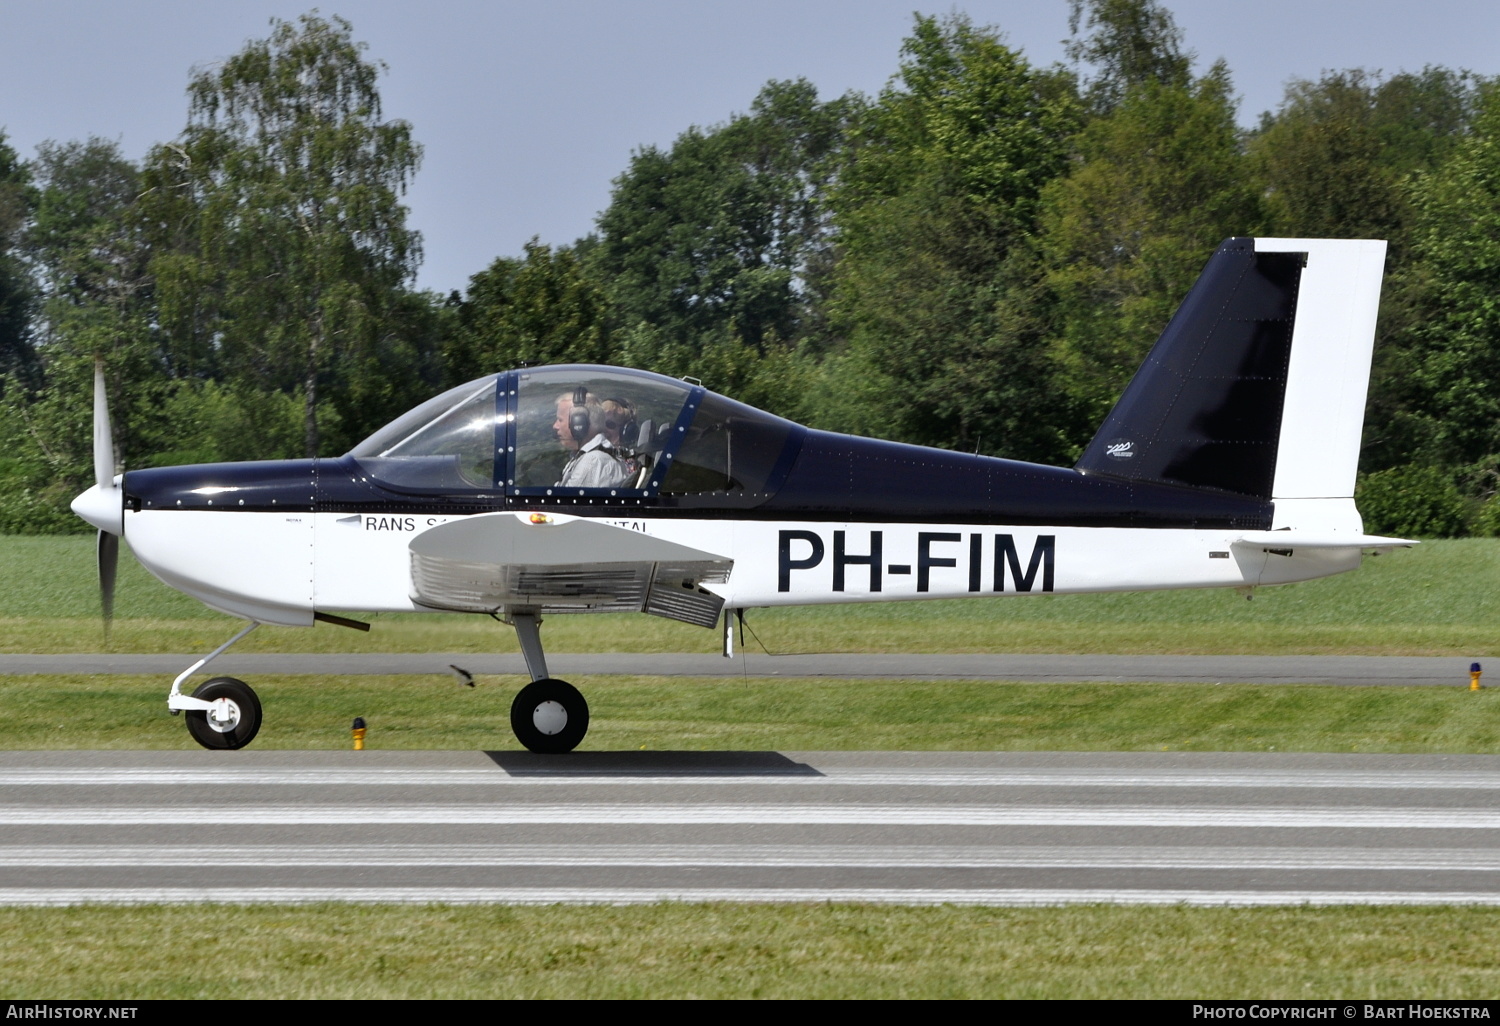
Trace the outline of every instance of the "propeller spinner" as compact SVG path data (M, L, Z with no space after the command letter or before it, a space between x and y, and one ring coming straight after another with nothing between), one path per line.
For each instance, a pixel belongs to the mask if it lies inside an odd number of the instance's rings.
M97 558L103 616L107 632L112 618L120 538L123 534L123 492L120 478L115 474L112 430L107 401L102 360L95 360L93 447L95 484L72 501L71 507L76 514L99 530L97 542Z

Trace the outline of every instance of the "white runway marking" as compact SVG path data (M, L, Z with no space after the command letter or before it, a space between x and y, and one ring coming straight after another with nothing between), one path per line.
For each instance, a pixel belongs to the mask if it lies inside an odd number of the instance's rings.
M82 845L0 846L0 867L60 868L166 866L260 868L328 866L493 867L588 867L605 866L674 867L1046 868L1203 869L1496 871L1500 849L1320 849L1237 847L1123 847L1113 846L1047 847L798 845L534 845L413 845L351 846L307 845L173 846L124 846Z
M1227 809L1217 807L932 805L715 805L706 803L665 805L565 804L501 807L487 805L217 806L210 813L200 806L74 806L70 807L0 806L0 825L205 825L241 825L456 824L479 825L536 824L750 824L795 825L1106 826L1433 829L1500 829L1500 813L1463 808L1324 808L1274 807Z
M633 888L289 887L144 887L136 888L0 888L0 906L138 905L155 904L311 904L331 901L348 903L553 905L557 904L630 905L663 902L703 902L1007 906L1058 906L1074 904L1228 906L1301 906L1384 905L1425 906L1500 905L1500 894L1462 891L1419 892L1399 891L1299 891L1076 889L986 889L944 890L860 888Z
M832 768L802 772L783 770L678 770L601 772L591 771L508 771L498 768L235 768L189 769L0 769L0 787L31 786L350 786L365 787L444 786L626 786L637 788L690 783L694 786L856 786L1124 788L1131 787L1190 788L1294 788L1422 790L1500 790L1500 773L1367 771L1153 770L1076 769L1058 770L933 769L887 770Z

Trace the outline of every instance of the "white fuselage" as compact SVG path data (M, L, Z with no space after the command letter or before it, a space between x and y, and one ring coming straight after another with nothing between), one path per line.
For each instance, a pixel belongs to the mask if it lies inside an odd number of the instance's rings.
M589 519L733 559L733 569L725 583L706 585L732 608L1014 595L1250 586L1306 580L1354 569L1360 562L1359 548L1297 549L1289 531L1288 554L1235 544L1242 532L1214 530L1009 526L984 524L856 523L664 518L644 515ZM424 531L464 517L443 515L174 511L125 512L125 536L140 561L162 581L224 612L265 623L311 626L314 611L408 612L425 610L414 598L410 542Z

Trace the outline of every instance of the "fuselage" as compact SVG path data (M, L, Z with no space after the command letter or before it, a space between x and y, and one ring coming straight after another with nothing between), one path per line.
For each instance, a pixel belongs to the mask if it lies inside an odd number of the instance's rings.
M311 625L314 611L426 611L413 588L411 544L423 532L467 518L542 514L561 523L577 517L724 556L734 564L725 581L707 585L729 608L962 597L1256 585L1312 578L1357 567L1359 551L1301 551L1279 557L1233 544L1244 533L1278 527L1274 503L1229 493L1128 482L1071 470L813 431L790 425L761 489L644 494L559 494L562 490L508 485L487 489L414 490L379 478L360 457L160 468L129 472L123 481L125 535L139 559L164 582L226 612L269 623Z

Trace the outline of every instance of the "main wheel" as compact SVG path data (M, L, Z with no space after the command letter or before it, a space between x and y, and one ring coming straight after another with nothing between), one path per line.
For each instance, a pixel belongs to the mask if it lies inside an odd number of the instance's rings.
M218 677L205 682L193 692L193 696L213 703L215 708L210 711L189 710L185 715L186 725L194 740L205 748L218 750L242 748L249 744L258 733L262 717L261 704L254 691L243 681L229 677Z
M546 678L527 684L514 699L511 709L511 726L518 740L531 751L544 754L559 754L571 751L582 741L588 729L589 713L587 702L579 691L566 681Z

